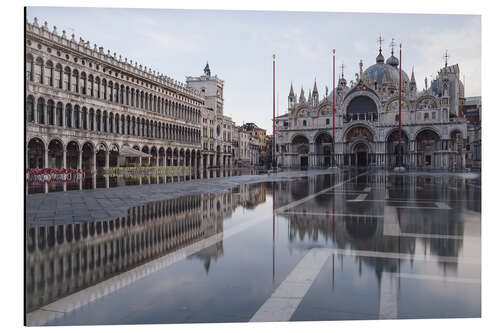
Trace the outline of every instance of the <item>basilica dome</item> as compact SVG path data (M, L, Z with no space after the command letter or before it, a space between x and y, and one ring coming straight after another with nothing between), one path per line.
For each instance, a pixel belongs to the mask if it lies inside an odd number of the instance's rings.
M392 56L387 59L386 63L383 62L383 57L380 52L376 59L377 62L373 65L367 68L363 73L363 78L365 81L368 80L372 83L382 84L384 81L384 77L388 84L398 87L399 83L399 61L396 57ZM407 81L408 82L410 81L408 75L402 70L401 77L403 82Z
M399 69L385 63L376 63L366 69L363 73L363 79L368 80L372 83L382 84L384 81L384 77L388 84L396 86L400 85L399 84ZM408 75L402 70L401 76L402 82L409 81Z

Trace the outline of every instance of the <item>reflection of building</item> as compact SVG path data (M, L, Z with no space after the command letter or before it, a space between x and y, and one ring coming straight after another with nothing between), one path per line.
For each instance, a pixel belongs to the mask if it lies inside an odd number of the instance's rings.
M129 208L127 216L111 220L53 225L26 226L26 311L32 311L44 305L122 273L214 235L224 233L224 219L231 217L233 210L238 206L254 205L262 200L264 189L260 184L240 186L220 194L210 194L169 199ZM220 241L198 252L193 256L203 260L207 273L210 266L210 261L223 255L223 243Z
M317 242L322 246L329 243L333 248L399 253L414 255L417 247L423 249L424 255L428 253L440 257L459 257L462 253L464 229L464 217L460 211L452 210L433 210L433 214L417 209L398 209L394 205L395 219L402 233L443 235L459 237L430 238L400 237L386 234L384 230L386 217L385 198L390 197L409 202L416 200L428 200L428 192L424 186L432 186L437 196L445 202L455 198L448 186L452 185L465 191L465 182L449 180L444 181L438 177L430 177L425 179L413 177L387 176L383 174L372 174L355 179L360 184L352 183L339 187L327 194L321 195L285 212L280 214L288 220L288 238L291 246L300 249L314 247ZM341 175L326 175L313 180L312 178L276 184L276 207L282 206L305 197L311 193L315 193L340 181ZM360 260L370 265L376 265L376 270L379 274L384 270L393 271L394 260L378 260L368 257L360 257ZM351 193L357 190L359 194L367 185L372 188L370 200L358 202L347 202L358 194ZM438 263L445 269L456 269L456 264L444 259ZM334 181L333 177L339 177Z
M302 88L298 98L291 86L288 101L288 113L277 118L277 153L278 163L287 167L325 167L331 165L332 153L332 102L335 95L336 112L335 125L335 160L338 165L391 167L395 165L397 153L401 148L404 156L403 163L412 168L431 168L438 169L461 168L465 166L465 152L464 141L467 135L466 120L460 108L464 101L464 86L459 79L460 73L458 65L448 66L447 62L428 87L426 78L424 90L418 91L414 72L409 76L402 70L402 139L398 135L399 111L399 61L393 54L385 61L381 47L375 63L364 70L362 61L355 81L349 85L342 72L335 91L320 97L316 82L307 99Z

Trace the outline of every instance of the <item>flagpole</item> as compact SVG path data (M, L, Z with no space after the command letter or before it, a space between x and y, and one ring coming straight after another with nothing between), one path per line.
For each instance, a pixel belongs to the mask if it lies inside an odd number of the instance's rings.
M336 165L335 160L335 111L336 113L335 106L335 97L336 93L335 88L335 49L333 49L332 62L333 67L332 72L332 84L333 88L332 93L332 158L331 165L332 169Z
M398 130L399 134L399 148L398 146L399 154L399 161L398 166L401 167L402 165L402 153L401 140L402 136L401 129L401 102L402 90L401 92L402 86L401 78L402 74L402 45L400 42L400 55L399 82L399 118L398 116L399 124Z
M274 168L275 162L275 115L275 59L276 57L274 53L273 56L273 129L272 152L272 156L271 167Z

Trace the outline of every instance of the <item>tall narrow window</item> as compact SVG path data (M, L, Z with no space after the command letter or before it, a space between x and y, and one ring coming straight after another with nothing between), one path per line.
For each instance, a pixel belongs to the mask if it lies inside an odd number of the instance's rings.
M72 108L70 104L67 104L66 109L65 115L66 117L66 126L67 128L71 128L72 126Z
M78 105L75 105L74 110L74 122L75 128L80 128L80 110Z
M38 100L37 107L37 115L38 119L37 119L39 124L45 124L44 110L44 106L45 107L43 98L39 98Z
M59 102L57 105L56 111L57 121L57 125L62 127L63 125L63 107L62 103Z
M51 100L50 99L47 103L47 112L48 124L51 125L55 125L54 108L54 102Z
M26 107L26 118L28 122L34 122L34 98L31 96L29 96L27 100Z

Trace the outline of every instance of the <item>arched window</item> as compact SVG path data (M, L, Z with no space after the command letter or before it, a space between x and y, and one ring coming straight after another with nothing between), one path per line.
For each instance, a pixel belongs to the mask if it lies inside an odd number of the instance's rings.
M37 104L37 119L39 124L45 124L44 110L45 104L44 100L43 98L39 98Z
M46 62L45 69L45 74L44 74L47 79L47 83L51 86L53 86L53 79L54 69L53 64L50 60Z
M57 64L55 70L55 86L60 89L64 88L63 87L63 75L62 66L59 64Z
M99 98L101 98L101 85L100 78L98 77L96 77L95 80L97 91L96 97Z
M35 66L35 81L38 83L42 84L44 83L43 70L44 65L43 63L43 59L39 57L39 58L36 59Z
M110 112L109 117L109 132L112 133L113 133L114 128L113 127L114 118L114 114Z
M80 128L80 109L78 105L75 105L74 110L74 122L75 128Z
M107 126L108 122L108 118L107 113L105 110L103 113L103 131L106 132L107 132L108 124Z
M96 131L100 132L101 130L101 122L102 124L101 117L101 112L102 111L98 110L96 112Z
M89 129L87 127L87 111L86 107L83 107L82 110L82 128L85 130Z
M66 90L71 91L71 70L69 67L65 67L64 72L64 77L63 82L64 80L64 86Z
M33 96L28 96L26 106L26 118L28 122L34 122L34 100Z
M330 120L328 117L326 120L326 125L329 125L330 124Z
M107 83L106 79L103 79L102 82L102 89L103 99L106 100L107 98Z
M48 124L51 125L55 125L54 108L54 103L52 100L48 100L47 105L47 112Z
M125 134L126 133L125 130L125 117L123 114L121 117L121 134Z
M108 84L109 92L109 101L113 102L113 83L111 80Z
M307 126L307 121L305 120L303 120L302 124L304 127Z
M91 108L89 111L89 129L92 131L94 131L95 127L94 124L94 110Z
M86 95L87 93L87 77L85 72L82 72L80 76L80 80L79 87L80 85L81 94Z
M26 80L31 81L33 81L33 69L34 71L33 65L34 67L33 60L33 56L30 54L29 53L26 57Z
M120 133L119 119L119 115L117 114L115 114L115 129L116 133Z
M67 104L66 107L65 115L66 119L66 126L67 128L71 128L72 126L72 109L71 104Z
M119 87L118 83L115 83L114 89L116 90L114 91L115 97L115 102L118 103L119 101Z
M77 69L73 70L72 80L72 87L71 91L78 93L79 93L79 73Z
M90 74L88 77L88 95L91 95L89 96L94 97L94 79L93 75Z
M57 126L63 126L63 104L60 102L58 102L57 105L56 110Z
M120 87L120 104L124 104L124 87L122 84Z

